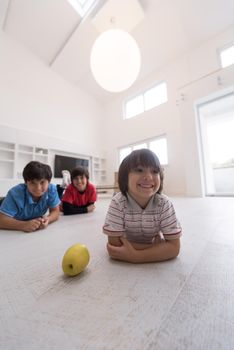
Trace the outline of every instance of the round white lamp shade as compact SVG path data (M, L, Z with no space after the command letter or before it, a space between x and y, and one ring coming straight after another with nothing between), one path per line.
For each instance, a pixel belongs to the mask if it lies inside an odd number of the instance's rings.
M120 92L125 90L133 84L139 74L141 62L141 58L140 51L136 42L132 36L125 31L118 29L111 29L102 33L96 40L92 48L90 60L91 66L91 70L95 79L100 86L104 89L111 92Z

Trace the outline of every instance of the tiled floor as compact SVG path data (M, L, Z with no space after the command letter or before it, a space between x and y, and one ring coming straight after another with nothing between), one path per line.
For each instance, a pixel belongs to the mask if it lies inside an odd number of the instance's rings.
M124 350L191 350L234 350L234 198L172 198L183 229L181 252L178 258L168 262L134 265L109 260L105 248L106 237L101 233L105 215L110 199L99 199L95 213L61 218L59 221L49 226L47 230L29 234L10 231L0 231L0 350L51 350L55 349ZM66 278L61 271L61 260L66 249L77 241L86 244L90 252L91 260L85 271L76 278Z

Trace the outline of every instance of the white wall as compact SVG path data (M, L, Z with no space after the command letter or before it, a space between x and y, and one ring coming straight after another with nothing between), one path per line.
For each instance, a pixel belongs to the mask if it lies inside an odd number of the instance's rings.
M148 79L133 87L120 97L111 103L106 108L106 123L108 139L109 180L112 181L112 173L118 169L117 149L132 143L163 134L167 134L168 144L169 165L165 169L165 192L170 195L184 195L199 196L203 195L202 188L201 172L199 158L199 149L197 140L196 117L194 107L196 99L206 96L234 84L234 79L233 68L219 71L213 78L209 76L213 72L220 69L217 52L217 48L226 45L234 40L234 26L227 31L209 41L200 47L179 58L168 66L162 67L160 71L153 72ZM154 83L165 79L168 85L168 95L169 99L167 103L129 120L123 120L122 115L122 102L124 98L128 98L149 87ZM225 77L222 86L217 85L217 74L223 74ZM189 104L184 108L185 101L183 101L183 94L185 94ZM190 95L186 94L188 89L193 91Z
M64 80L49 68L45 65L24 47L2 32L0 32L0 94L1 98L0 109L0 124L23 130L35 132L44 135L44 139L52 137L63 140L60 147L63 147L63 143L75 144L74 152L82 154L102 156L104 151L102 141L100 134L103 117L103 108L93 99L77 87L71 85ZM36 136L33 134L32 139Z
M202 195L202 186L194 104L196 100L234 84L233 69L225 69L223 85L219 86L216 79L217 75L213 77L211 73L220 68L216 50L234 40L234 26L227 31L212 39L200 47L175 60L170 64L153 73L145 80L134 86L115 100L111 101L104 110L99 104L80 89L69 84L47 67L25 48L15 42L4 33L0 33L0 92L1 96L0 113L0 124L32 132L32 141L36 133L43 135L42 139L53 142L53 138L61 140L59 148L68 147L76 153L87 155L107 156L108 178L108 185L114 182L114 171L118 170L117 152L118 148L142 140L154 137L158 135L167 134L168 141L169 163L165 170L165 192L170 195L187 195L198 196ZM160 80L167 80L169 102L129 120L122 120L122 102L124 98L133 96ZM186 101L181 100L181 94L185 94Z

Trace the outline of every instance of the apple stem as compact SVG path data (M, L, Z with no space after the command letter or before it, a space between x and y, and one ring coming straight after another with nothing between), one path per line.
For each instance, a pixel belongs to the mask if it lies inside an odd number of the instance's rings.
M73 265L71 264L69 264L69 268L72 269L73 267Z

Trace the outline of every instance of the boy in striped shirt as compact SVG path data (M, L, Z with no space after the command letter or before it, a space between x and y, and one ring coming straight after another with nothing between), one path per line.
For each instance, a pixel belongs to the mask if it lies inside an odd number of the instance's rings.
M165 195L161 194L163 186L163 171L158 158L153 152L147 149L135 150L123 160L120 166L118 176L119 187L121 192L117 193L112 199L107 213L103 231L108 237L107 250L111 258L118 260L134 263L154 262L167 260L174 258L179 254L180 246L181 227L177 217L172 203Z

